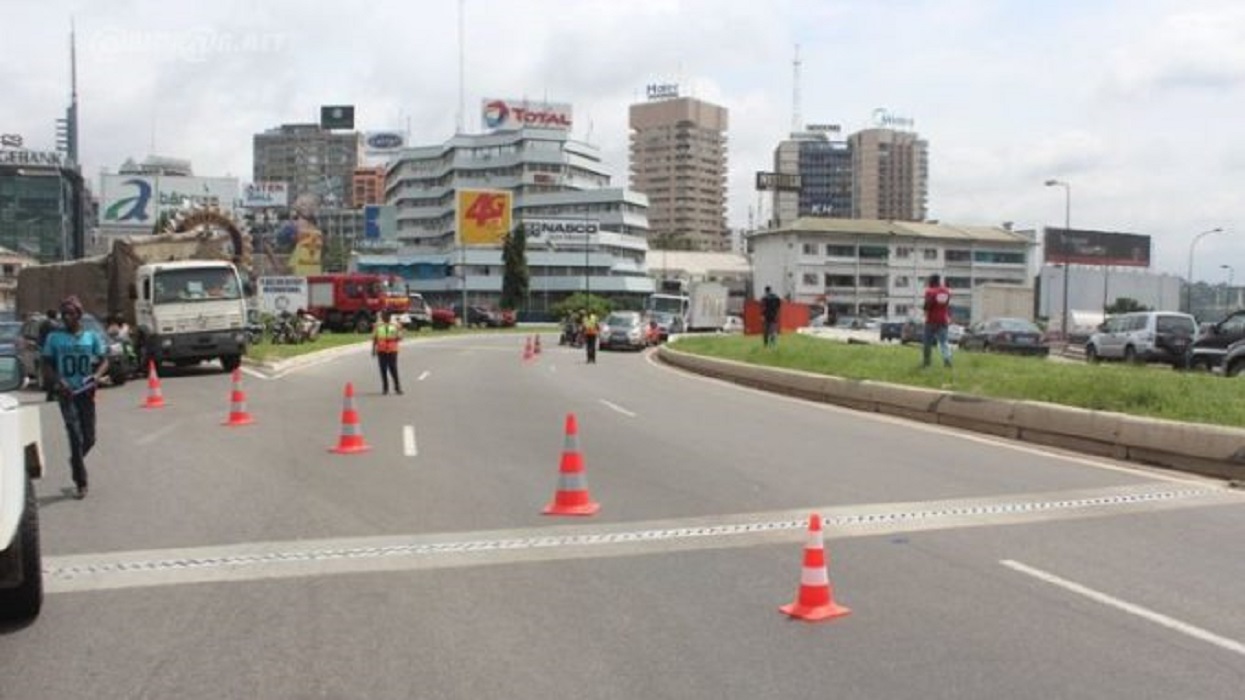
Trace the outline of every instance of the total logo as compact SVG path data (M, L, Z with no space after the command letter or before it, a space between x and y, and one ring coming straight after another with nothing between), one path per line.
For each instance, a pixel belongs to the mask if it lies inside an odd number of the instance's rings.
M569 107L563 108L547 105L540 105L535 109L525 102L516 104L500 100L491 100L484 103L483 118L486 129L516 128L523 126L570 130L572 125Z

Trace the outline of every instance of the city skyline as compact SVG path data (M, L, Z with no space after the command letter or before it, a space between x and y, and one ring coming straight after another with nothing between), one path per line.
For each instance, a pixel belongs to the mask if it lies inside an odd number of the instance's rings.
M458 81L458 2L370 3L342 21L342 12L316 11L296 2L195 4L131 0L102 6L79 0L16 3L8 9L0 44L0 132L21 134L34 150L54 147L54 124L69 102L68 36L71 19L77 30L84 174L95 187L99 171L153 153L190 159L197 174L250 178L252 135L285 123L315 122L322 104L354 104L359 129L410 129L412 143L442 143L460 120L468 132L480 131L479 105L484 97L545 99L574 106L573 137L598 145L617 186L627 186L627 105L644 100L646 85L677 83L681 92L730 109L728 224L747 226L750 209L770 203L751 188L756 170L771 170L773 149L793 128L792 59L800 45L800 122L841 124L845 134L870 126L876 108L915 120L914 131L930 145L929 218L977 225L1062 226L1068 193L1072 227L1152 236L1156 270L1184 274L1190 261L1195 281L1220 282L1245 261L1245 223L1237 214L1237 175L1245 165L1245 144L1228 125L1244 97L1245 60L1236 37L1245 31L1245 11L1228 2L1053 3L934 1L882 4L855 1L563 3L533 0L496 4L464 0L464 89ZM1194 235L1215 228L1225 229L1198 242L1195 260L1188 260ZM1046 179L1065 181L1069 189L1043 187Z

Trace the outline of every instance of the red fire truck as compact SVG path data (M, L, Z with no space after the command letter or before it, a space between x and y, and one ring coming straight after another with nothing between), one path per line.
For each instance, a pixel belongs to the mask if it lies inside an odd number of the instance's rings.
M308 311L320 320L325 328L336 331L351 330L362 333L370 332L382 310L387 309L396 315L404 317L409 312L410 302L401 279L393 276L369 274L327 274L308 276Z

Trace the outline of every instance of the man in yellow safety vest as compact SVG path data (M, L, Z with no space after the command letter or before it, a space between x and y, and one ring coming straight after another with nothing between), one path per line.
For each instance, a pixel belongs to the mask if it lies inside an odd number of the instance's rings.
M377 358L382 381L382 394L387 395L389 391L389 377L392 376L395 392L399 395L403 394L400 384L398 369L398 349L402 334L401 326L391 321L391 313L388 309L381 312L381 321L374 326L373 338L372 355Z

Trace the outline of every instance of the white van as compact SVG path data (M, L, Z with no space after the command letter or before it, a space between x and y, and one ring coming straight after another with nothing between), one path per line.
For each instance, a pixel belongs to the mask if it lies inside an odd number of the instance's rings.
M1197 323L1193 316L1185 313L1156 311L1126 313L1109 317L1086 342L1085 351L1087 361L1094 363L1104 360L1120 360L1131 363L1158 362L1169 364L1174 368L1183 368L1186 363L1186 354L1197 333Z

